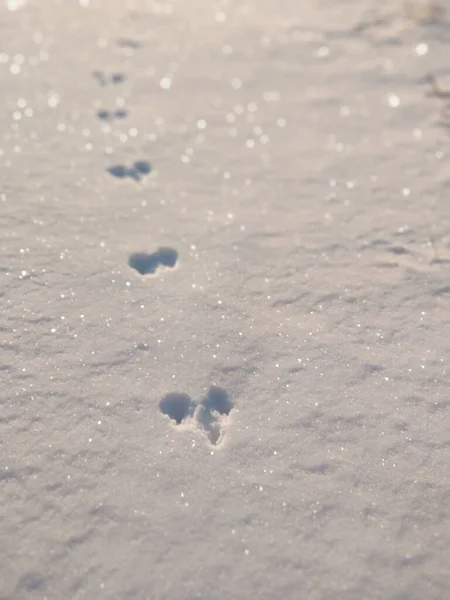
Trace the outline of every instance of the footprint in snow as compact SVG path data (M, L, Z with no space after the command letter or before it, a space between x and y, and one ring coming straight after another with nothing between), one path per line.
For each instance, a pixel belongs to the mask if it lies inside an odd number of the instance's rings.
M131 167L126 165L120 164L112 166L107 169L108 173L117 178L122 179L130 178L136 181L141 181L142 178L150 173L152 169L150 163L147 161L143 160L134 162Z
M227 392L222 388L216 386L212 386L204 398L197 404L190 396L184 393L171 393L166 395L160 402L160 408L161 412L175 422L176 425L187 424L191 423L197 427L205 434L211 445L216 446L222 442L227 428L229 415L234 406Z
M142 253L135 253L131 255L128 262L129 266L137 271L142 275L154 275L159 268L174 268L178 261L178 253L175 249L167 247L161 247L156 252L149 254L141 252Z
M122 83L126 78L125 74L121 73L105 73L101 71L92 71L92 75L97 81L102 88L108 85L116 85Z
M100 110L97 112L97 116L100 120L107 121L120 120L125 119L128 115L127 111L123 110L117 110L113 111L105 110Z
M117 45L122 48L131 49L139 49L142 47L142 43L138 40L130 38L121 38L117 40Z

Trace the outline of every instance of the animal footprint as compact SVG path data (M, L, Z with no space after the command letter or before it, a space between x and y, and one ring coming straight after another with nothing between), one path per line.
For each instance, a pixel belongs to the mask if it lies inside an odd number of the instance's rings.
M201 401L194 414L197 421L207 436L211 444L216 445L222 441L227 418L233 407L233 404L230 399L227 392L223 389L219 387L213 386L209 390L205 398Z
M147 161L137 161L133 163L132 168L125 165L115 165L107 169L108 172L115 177L120 179L131 178L136 181L140 181L144 175L148 175L151 171L151 164Z
M215 446L220 444L223 440L228 422L228 416L234 406L226 390L216 386L212 386L205 397L199 404L195 403L187 394L181 393L171 393L166 395L160 402L160 411L174 421L178 425L191 422L201 430L206 436L211 444Z
M178 260L178 253L175 249L166 247L167 248L162 247L152 254L142 253L135 253L130 256L128 263L130 267L138 271L142 275L154 274L159 268L164 267L174 268Z
M126 78L123 73L113 73L109 74L99 71L93 71L92 74L93 76L98 82L102 87L113 84L118 84L123 82Z
M140 41L134 39L128 38L121 38L117 40L117 44L119 47L131 49L138 49L142 47L142 45Z
M106 110L99 110L97 113L97 117L102 120L107 121L111 121L115 119L122 119L126 118L128 114L127 111L123 110L110 111Z
M189 395L181 393L169 393L160 402L160 408L161 412L173 420L179 425L189 416L192 416L195 406Z

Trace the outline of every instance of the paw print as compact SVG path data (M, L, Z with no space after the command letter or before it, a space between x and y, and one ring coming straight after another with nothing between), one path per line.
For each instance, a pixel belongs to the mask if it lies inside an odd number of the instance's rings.
M191 399L190 395L183 393L168 393L160 402L160 409L162 413L174 421L175 425L177 426L190 421L205 434L210 444L214 446L220 445L224 438L229 422L229 415L234 406L226 390L216 386L212 386L208 391L205 397L198 403Z

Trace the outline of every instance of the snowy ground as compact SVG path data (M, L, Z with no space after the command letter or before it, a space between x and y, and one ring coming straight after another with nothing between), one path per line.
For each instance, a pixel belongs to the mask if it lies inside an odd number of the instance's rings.
M450 398L448 369L450 330L450 209L449 205L450 3L391 0L0 0L1 319L0 324L0 599L215 600L442 600L450 595Z

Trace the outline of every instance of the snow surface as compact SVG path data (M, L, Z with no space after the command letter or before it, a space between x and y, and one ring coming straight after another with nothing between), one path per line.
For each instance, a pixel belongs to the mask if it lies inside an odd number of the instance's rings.
M1 213L0 600L44 599L171 600L273 599L296 600L440 600L450 597L450 403L448 370L450 327L449 99L450 3L390 0L0 0L0 200Z

